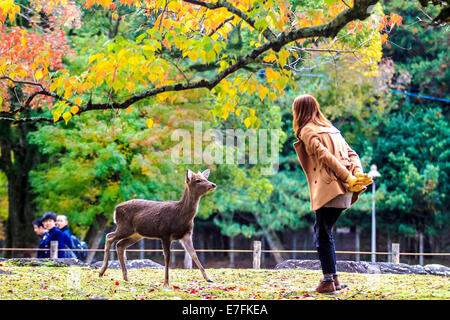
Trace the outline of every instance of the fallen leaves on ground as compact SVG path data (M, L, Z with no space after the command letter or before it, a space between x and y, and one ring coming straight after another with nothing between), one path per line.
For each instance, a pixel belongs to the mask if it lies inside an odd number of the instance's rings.
M203 280L199 270L170 269L170 287L163 287L164 270L142 269L129 269L129 281L124 281L120 270L108 269L104 277L98 277L98 270L85 267L29 267L10 265L4 262L2 268L9 273L0 273L0 299L59 299L77 300L82 299L125 299L129 300L162 299L203 299L207 300L224 299L265 300L355 300L450 299L450 282L448 277L421 275L370 274L340 273L340 280L349 286L333 295L319 294L314 291L322 276L320 271L306 270L293 270L211 269L207 269L207 274L215 282L209 283Z

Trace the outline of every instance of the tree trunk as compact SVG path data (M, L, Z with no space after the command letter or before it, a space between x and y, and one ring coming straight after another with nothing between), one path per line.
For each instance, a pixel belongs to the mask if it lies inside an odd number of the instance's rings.
M18 248L25 247L34 247L39 242L39 238L34 234L32 224L31 224L35 217L34 215L36 208L33 202L34 197L31 191L29 180L29 173L41 160L41 155L38 150L37 146L29 144L27 138L28 133L36 130L35 124L27 124L11 125L10 123L0 122L0 169L6 174L8 181L8 217L6 225L6 247ZM21 252L15 253L10 251L6 256L30 256L30 252L25 253Z
M275 231L271 230L266 230L264 236L267 241L271 250L284 250L284 248L278 236L277 236ZM283 253L279 252L272 252L273 256L277 264L282 262L286 259Z
M98 249L106 227L108 220L104 214L96 215L94 223L92 223L86 235L85 241L87 244L89 249ZM96 252L90 250L86 258L86 263L91 263L95 256Z

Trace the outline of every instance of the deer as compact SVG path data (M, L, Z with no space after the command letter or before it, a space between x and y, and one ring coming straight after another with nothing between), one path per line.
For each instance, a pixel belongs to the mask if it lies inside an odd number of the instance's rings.
M115 208L113 215L113 221L117 227L114 231L106 235L103 264L98 276L103 276L108 266L108 258L112 243L116 242L116 249L124 280L129 282L125 260L125 249L143 238L156 239L161 240L164 256L165 270L164 287L169 287L169 279L170 253L172 241L179 240L199 269L207 282L211 282L197 256L192 239L194 223L194 219L197 214L200 198L204 195L216 189L216 185L208 180L210 169L196 173L188 169L185 175L185 183L183 197L178 201L156 201L141 199L134 199L119 203Z

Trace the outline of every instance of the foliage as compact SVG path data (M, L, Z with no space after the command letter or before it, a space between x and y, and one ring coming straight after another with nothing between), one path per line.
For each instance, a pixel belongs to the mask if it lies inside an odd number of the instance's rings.
M78 225L78 232L86 231L96 215L103 214L110 220L115 206L122 201L137 198L168 200L175 196L181 197L184 174L182 168L174 168L170 157L171 155L167 145L168 128L157 124L152 128L152 135L147 127L145 120L139 117L135 111L121 117L104 115L94 119L83 116L68 128L44 126L29 135L30 141L40 146L41 152L48 155L49 161L41 165L29 175L40 211L52 211L67 215L72 226ZM156 114L159 110L151 110Z
M450 78L450 70L447 66L450 64L449 45L450 37L447 26L437 26L431 27L424 22L429 19L429 16L435 16L438 10L431 6L426 9L422 9L413 2L407 2L399 0L394 0L385 2L385 12L394 12L404 17L404 24L400 26L392 33L383 50L385 56L392 58L400 71L405 71L412 75L411 84L407 91L421 93L431 96L448 99L448 95ZM427 100L428 104L434 101ZM418 104L423 102L415 100Z
M38 0L33 2L34 11L30 13L34 18L43 13L52 29L59 30L67 24L68 12L62 12L67 7L86 13L91 10L105 13L113 25L135 26L136 21L143 21L132 38L116 35L113 41L98 38L100 46L91 52L87 62L78 72L71 72L67 69L53 70L47 61L34 63L26 72L21 60L13 61L2 60L2 82L7 86L13 86L18 82L29 86L30 92L22 102L25 108L32 107L34 99L42 95L58 99L54 106L50 100L42 107L51 109L54 121L69 121L73 115L96 109L127 108L138 101L156 95L160 103L175 98L179 92L202 87L210 89L220 108L215 114L226 119L230 113L240 114L236 107L240 93L257 94L261 101L272 100L279 94L283 94L287 83L293 84L290 63L299 58L299 53L312 47L317 37L309 36L307 30L315 30L317 35L328 37L334 33L339 37L329 42L329 49L344 50L354 50L365 63L369 62L374 70L380 55L380 41L385 38L380 32L389 32L392 27L401 23L401 18L395 14L385 17L378 4L369 21L351 22L346 31L342 29L348 21L343 12L363 10L358 15L366 17L365 8L370 2L358 2L350 9L341 1L300 2L251 0L210 3L198 1L161 0L151 1L126 0L113 2L91 0L75 2L65 0L49 2ZM15 23L15 15L21 8L12 0L5 0L0 7L1 11L10 15L0 15L2 21L11 29ZM237 52L230 52L228 37L237 29L242 29L243 45ZM256 65L264 66L266 77L264 81L259 81L253 69ZM199 66L214 66L214 76L201 72L192 72L194 67L198 70ZM246 126L257 127L259 122L242 119ZM29 38L24 34L22 47L27 47ZM339 21L326 29L325 25L334 20ZM286 40L275 38L280 33L285 34ZM77 47L77 53L90 49ZM352 37L341 36L343 32L351 33ZM8 105L3 104L3 110L10 111ZM364 41L368 36L375 41ZM6 35L11 36L10 30L5 31ZM33 79L33 84L28 83L27 79ZM76 19L70 23L72 29ZM14 48L20 46L16 40Z
M216 269L207 269L208 275L213 279L213 283L206 283L198 270L173 269L170 271L171 287L167 288L162 287L164 270L129 269L130 282L123 281L120 270L108 270L104 277L99 278L96 270L85 267L18 267L2 260L4 273L0 273L1 284L0 291L0 298L5 300L26 299L38 300L45 299L70 300L99 299L124 300L170 299L197 300L203 299L274 300L283 299L296 300L448 300L448 278L428 275L411 275L340 273L340 280L349 286L334 295L319 294L313 290L323 276L320 271L306 270L284 270Z
M449 153L447 146L450 142L450 134L448 123L444 118L440 109L428 108L423 108L407 114L403 113L394 114L387 118L382 123L378 138L375 143L374 154L374 162L379 164L379 170L383 177L382 182L387 191L385 198L381 205L380 209L386 212L386 217L394 212L396 223L403 233L411 235L411 230L436 234L437 230L445 231L448 223L448 211L449 174L448 167L450 162Z

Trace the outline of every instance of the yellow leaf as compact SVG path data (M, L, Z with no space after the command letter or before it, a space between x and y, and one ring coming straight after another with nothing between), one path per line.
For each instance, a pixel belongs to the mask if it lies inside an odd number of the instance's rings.
M259 84L257 86L259 95L261 100L262 101L263 101L265 97L269 91L270 90L266 87L263 86Z
M43 76L43 74L41 70L38 70L35 74L35 76L36 80L40 80Z
M73 115L74 113L74 115L78 113L79 109L77 106L72 106L70 110Z
M60 113L56 111L51 113L53 114L53 117L54 123L59 120L60 117Z
M153 125L153 120L151 119L146 119L146 123L148 128L151 128Z
M270 54L266 56L262 59L266 62L271 62L275 60L276 60L276 56L274 54Z
M188 56L192 61L196 61L198 57L198 55L196 51L194 50L190 51L189 50L187 54Z
M78 96L75 100L75 104L80 105L82 103L82 99L79 97Z
M128 114L132 112L133 110L133 108L129 107L126 109L126 114Z
M266 73L267 81L270 82L272 82L278 79L280 76L279 72L275 71L271 68L267 68L265 69Z
M283 66L287 63L287 60L290 54L288 50L282 50L278 53L280 65Z
M27 74L27 71L23 69L19 71L18 70L18 74L21 78L25 78Z
M249 94L251 94L256 90L256 86L252 84L252 85L249 86L248 90Z
M66 125L67 123L71 118L72 116L73 115L69 112L65 112L63 115L63 120L64 118Z
M251 120L248 116L244 121L244 125L245 124L247 128L251 125Z

